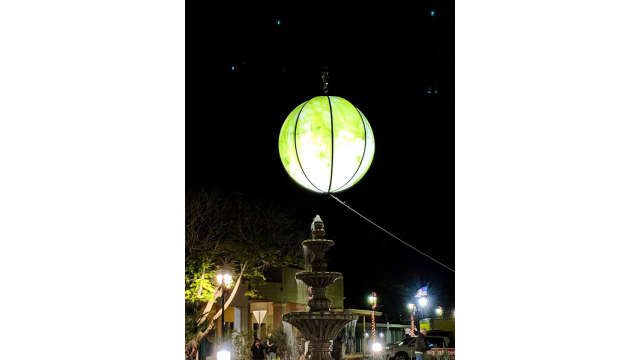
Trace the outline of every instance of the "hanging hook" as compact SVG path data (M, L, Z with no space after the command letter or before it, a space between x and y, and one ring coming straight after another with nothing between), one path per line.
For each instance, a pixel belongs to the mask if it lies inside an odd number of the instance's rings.
M328 95L328 90L329 74L328 69L325 65L324 70L322 73L323 91L324 95Z

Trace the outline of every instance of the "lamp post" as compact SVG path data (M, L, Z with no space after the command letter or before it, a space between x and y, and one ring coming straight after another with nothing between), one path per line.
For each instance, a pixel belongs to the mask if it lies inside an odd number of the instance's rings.
M216 276L216 280L218 284L221 288L221 292L222 306L221 305L222 313L221 319L222 323L222 336L224 339L225 331L225 326L224 315L225 311L224 307L225 303L225 292L232 287L233 280L230 266L224 265L221 269Z
M371 320L372 328L372 351L377 352L381 350L381 346L380 345L376 343L376 339L375 318L375 309L377 305L377 297L375 292L371 292L373 293L368 297L368 302L371 304L372 308Z
M419 288L414 298L418 299L417 300L418 306L420 307L421 315L424 315L425 310L428 304L428 286L424 286L420 288ZM414 313L416 308L413 304Z
M414 322L414 316L416 309L416 305L412 303L409 303L407 306L409 310L411 317L411 321L410 334L412 337L415 336L415 332L414 331L415 327Z

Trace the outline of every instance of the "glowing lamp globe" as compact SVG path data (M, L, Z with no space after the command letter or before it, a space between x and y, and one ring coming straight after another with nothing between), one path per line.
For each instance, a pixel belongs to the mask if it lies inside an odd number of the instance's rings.
M217 360L230 360L230 353L228 350L224 349L223 349L217 352Z
M293 180L308 190L320 193L334 193L348 189L357 183L365 174L371 165L375 147L373 134L370 124L362 112L345 99L337 96L317 96L299 105L287 117L279 134L279 154L284 167Z

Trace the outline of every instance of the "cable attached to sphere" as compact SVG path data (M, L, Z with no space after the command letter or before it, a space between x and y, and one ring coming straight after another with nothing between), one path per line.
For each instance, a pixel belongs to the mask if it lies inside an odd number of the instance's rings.
M331 193L329 195L341 204L370 223L372 224L389 235L415 251L444 267L455 274L455 270L451 268L429 255L418 249L412 245L404 241L398 237L375 223L349 206L345 202L341 200Z

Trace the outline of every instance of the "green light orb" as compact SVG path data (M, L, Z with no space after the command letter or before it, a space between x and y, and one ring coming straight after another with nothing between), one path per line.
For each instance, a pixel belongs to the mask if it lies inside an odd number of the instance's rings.
M282 127L279 137L279 151L281 160L287 172L298 184L311 191L322 193L334 193L345 190L353 186L364 176L371 164L375 148L373 133L370 125L363 113L345 99L337 96L317 96L299 105L288 115Z

